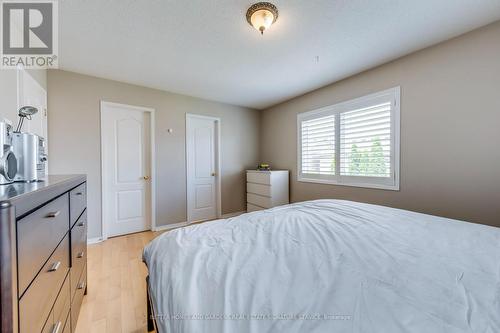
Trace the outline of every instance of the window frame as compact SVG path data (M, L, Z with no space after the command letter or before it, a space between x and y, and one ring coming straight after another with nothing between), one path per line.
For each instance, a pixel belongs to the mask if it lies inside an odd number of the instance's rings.
M297 181L301 182L327 184L356 187L379 189L399 191L400 185L400 86L386 90L307 112L297 114ZM377 103L387 102L389 98L392 102L391 113L391 177L345 176L340 175L340 114L349 111L356 109L370 106ZM335 115L335 175L302 174L302 122L321 117Z

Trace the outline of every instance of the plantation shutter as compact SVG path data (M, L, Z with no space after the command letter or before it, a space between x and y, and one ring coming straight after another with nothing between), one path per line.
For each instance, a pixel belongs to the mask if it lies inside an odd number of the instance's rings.
M298 181L393 190L399 190L400 173L399 169L400 155L400 87L390 89L312 111L302 113L297 115L298 172L297 177Z
M310 120L305 120L301 122L301 168L302 174L327 175L335 175L335 115L331 115Z
M391 135L391 113L392 101L340 113L340 175L345 176L380 177L391 177Z

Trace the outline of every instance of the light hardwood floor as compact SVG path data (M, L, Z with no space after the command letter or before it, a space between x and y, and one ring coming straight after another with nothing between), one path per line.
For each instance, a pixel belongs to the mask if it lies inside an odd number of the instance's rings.
M147 332L146 295L146 286L145 279L148 271L142 261L142 250L149 241L161 233L144 232L110 239L100 243L88 246L88 294L84 298L77 326L76 333L99 333L103 332L116 333L142 333Z

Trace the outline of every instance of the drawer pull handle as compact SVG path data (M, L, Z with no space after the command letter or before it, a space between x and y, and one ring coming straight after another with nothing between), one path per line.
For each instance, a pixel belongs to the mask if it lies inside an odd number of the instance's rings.
M62 324L60 320L59 322L57 322L54 326L53 331L52 329L52 333L59 333L59 331L61 327Z
M46 215L47 218L53 218L57 217L60 213L60 211L55 211L57 212L51 212Z
M86 285L85 282L81 282L81 284L80 282L77 288L78 289L80 290L85 288Z
M57 262L55 262L48 271L49 272L53 272L57 271L61 264L61 262L59 261Z
M75 193L75 195L79 196L83 195L83 192L79 192Z
M84 254L84 252L80 252L77 254L77 258L83 258Z
M81 222L76 226L81 227L85 226L85 223L83 222Z

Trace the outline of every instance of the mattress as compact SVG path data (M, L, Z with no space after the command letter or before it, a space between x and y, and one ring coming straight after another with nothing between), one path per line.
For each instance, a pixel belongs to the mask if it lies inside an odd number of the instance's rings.
M320 200L293 204L183 228L166 233L153 240L144 250L143 257L149 271L150 293L160 333L209 332L219 333L314 332L373 332L377 333L406 332L473 332L500 333L500 229L380 206L337 200Z

